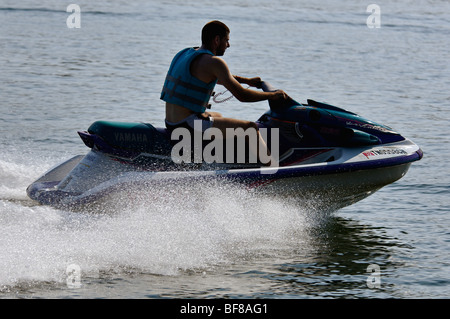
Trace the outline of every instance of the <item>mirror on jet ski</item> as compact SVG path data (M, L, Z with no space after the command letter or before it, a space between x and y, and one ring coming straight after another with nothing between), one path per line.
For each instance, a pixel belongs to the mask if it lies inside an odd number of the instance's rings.
M287 109L293 106L300 105L302 105L290 97L288 95L288 99L271 100L267 101L269 102L270 109L273 111L282 111ZM270 92L277 91L277 89L273 87L270 83L263 81L261 83L261 87L264 92Z

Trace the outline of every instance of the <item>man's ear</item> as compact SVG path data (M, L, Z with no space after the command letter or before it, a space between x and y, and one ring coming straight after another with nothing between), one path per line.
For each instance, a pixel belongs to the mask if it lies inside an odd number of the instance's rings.
M214 43L216 46L220 46L219 45L221 41L221 39L219 35L216 35L214 39Z

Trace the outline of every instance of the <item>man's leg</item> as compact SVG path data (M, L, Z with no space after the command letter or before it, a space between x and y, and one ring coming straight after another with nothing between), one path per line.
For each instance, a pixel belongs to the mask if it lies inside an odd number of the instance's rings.
M213 118L222 117L222 114L218 112L206 111L205 114L209 116L212 116Z
M214 117L213 127L220 129L225 139L230 138L234 138L234 136L238 136L235 130L233 136L227 136L227 128L235 129L237 128L241 128L245 131L250 128L250 129L254 129L257 135L258 142L256 146L252 143L249 143L250 152L251 151L262 164L263 162L259 155L260 154L266 154L270 158L269 162L263 164L270 166L278 166L278 162L272 158L265 142L261 135L255 122L243 120L229 118L219 117ZM259 145L261 153L258 153L258 145ZM246 137L245 136L240 137Z

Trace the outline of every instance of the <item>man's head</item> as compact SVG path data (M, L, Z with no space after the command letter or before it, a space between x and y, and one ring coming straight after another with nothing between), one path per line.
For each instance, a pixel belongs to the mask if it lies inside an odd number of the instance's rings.
M218 56L222 56L227 48L230 46L228 40L229 42L229 35L230 31L228 27L223 23L219 21L215 20L208 23L203 27L202 32L202 44L208 48L214 53Z

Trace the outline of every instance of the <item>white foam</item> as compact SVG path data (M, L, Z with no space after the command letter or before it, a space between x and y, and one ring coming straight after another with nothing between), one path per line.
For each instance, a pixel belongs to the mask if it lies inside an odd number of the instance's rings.
M175 275L183 270L205 269L235 262L243 258L256 258L260 255L292 248L296 245L308 245L308 240L306 215L298 206L287 204L281 199L260 197L234 185L220 184L208 184L180 185L164 189L128 189L89 212L72 212L34 205L4 198L10 196L22 196L35 167L29 169L18 164L1 162L2 176L16 181L11 187L2 181L0 187L2 194L0 198L0 286L10 286L25 282L43 281L66 282L66 267L72 264L79 265L84 276L94 276L102 271L133 271L166 275Z

